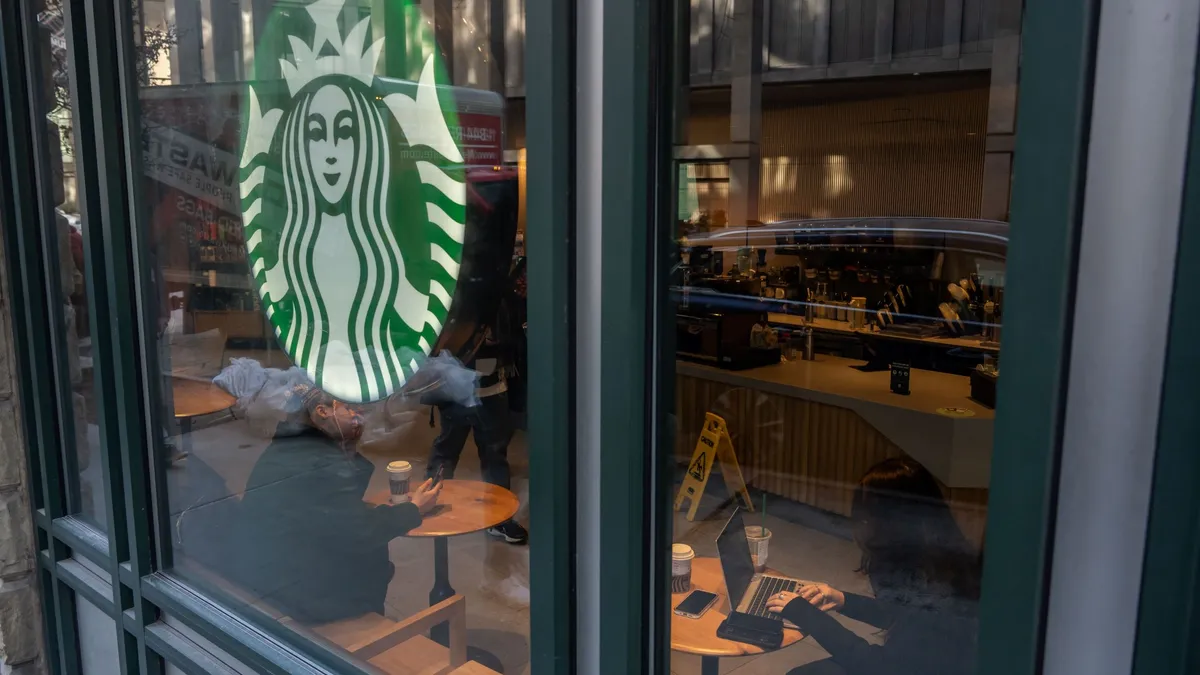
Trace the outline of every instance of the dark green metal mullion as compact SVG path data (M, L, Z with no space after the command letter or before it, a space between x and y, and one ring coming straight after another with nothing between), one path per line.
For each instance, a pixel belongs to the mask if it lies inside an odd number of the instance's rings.
M147 603L177 619L191 629L254 669L270 673L313 672L364 673L362 663L345 650L316 641L302 633L285 627L278 619L250 605L239 605L235 614L220 598L214 599L211 589L206 586L199 586L168 571L155 573L141 579L141 590Z
M575 545L574 471L575 383L572 349L574 341L575 177L574 165L575 99L574 92L575 0L528 0L526 41L527 141L527 213L528 283L529 423L531 529L537 534L530 562L531 577L537 580L531 587L531 662L534 672L563 675L574 671L575 605L574 557Z
M92 140L95 150L94 205L88 206L97 216L98 230L90 235L107 277L102 287L93 289L103 294L108 314L98 332L103 332L104 396L106 400L101 432L107 450L107 473L113 491L110 510L116 522L110 537L115 557L114 573L122 628L119 649L123 672L150 675L161 669L161 660L146 647L144 627L157 620L157 610L142 597L139 578L154 571L153 539L151 535L149 431L153 423L145 390L145 341L155 333L138 329L145 325L137 309L139 262L134 252L138 239L136 213L139 194L140 149L136 77L133 65L131 5L127 0L116 0L111 3L81 2L73 4L75 44L86 49L91 70L89 84L92 96ZM125 619L126 612L132 612L132 627ZM133 574L120 573L126 566Z
M38 325L43 324L45 311L44 291L36 265L38 259L36 241L29 238L27 229L17 225L26 222L32 209L29 198L34 192L32 177L28 172L29 134L23 105L26 95L21 58L19 22L15 15L8 17L0 16L0 89L4 105L0 109L0 121L4 125L0 137L0 176L3 187L0 191L0 229L4 234L9 281L8 303L12 316L14 339L13 352L22 356L14 361L20 385L23 430L28 450L32 506L40 522L49 523L56 495L51 496L44 482L44 469L40 459L45 447L51 447L41 430L47 427L46 417L53 407L45 402L48 391L43 382L33 377L45 354L44 345L35 339Z
M34 102L35 90L30 81L32 69L27 62L31 49L26 43L30 39L22 11L5 17L5 24L12 29L6 36L12 43L6 46L6 57L12 58L12 86L7 93L8 111L17 124L11 125L13 198L20 207L13 233L17 240L14 259L23 272L23 316L14 317L14 324L25 329L27 341L21 346L23 358L18 360L26 367L22 372L22 389L28 388L31 396L24 410L36 419L34 433L28 440L36 439L37 457L40 463L44 501L34 508L43 508L51 519L67 514L67 502L61 488L61 455L62 439L58 422L57 382L45 375L54 372L54 353L45 336L54 324L49 300L53 295L47 284L47 261L41 242L45 182L38 168L38 138L44 148L46 129L34 122L43 118Z
M652 348L650 274L654 235L651 134L652 120L650 85L653 3L642 0L604 0L603 4L602 193L600 324L603 328L600 377L600 562L600 671L604 673L645 673L649 668L648 633L652 512L650 503L653 457L650 407L653 377L648 376Z
M52 371L52 354L42 334L49 329L47 292L41 247L36 233L40 228L28 226L37 223L36 174L31 163L31 137L40 132L32 126L29 102L31 97L25 64L26 34L18 11L0 15L0 86L3 90L4 152L0 165L6 190L0 190L9 270L15 344L16 362L20 378L22 407L32 486L33 506L50 518L64 515L67 505L61 489L60 440L57 434L55 389L41 375ZM49 666L56 673L72 673L71 667L79 663L73 609L55 577L54 563L69 556L66 547L39 527L38 541L51 564L40 566L45 593L41 596Z
M275 630L280 627L273 619L250 608L236 615L219 605L198 589L165 573L158 573L143 579L143 589L147 597L166 612L255 671L271 675L278 675L333 672L344 673L360 673L363 669L344 651L327 648L292 631L286 631L283 637L266 628L265 622L270 622ZM252 620L256 612L264 621Z
M97 3L89 2L89 34L93 43L97 42L97 109L105 111L113 132L103 140L109 151L104 155L105 169L113 175L110 198L124 200L119 229L108 235L121 243L120 285L123 291L111 309L124 320L120 365L123 432L123 474L127 483L127 517L131 568L139 578L170 566L170 537L165 488L166 465L163 459L160 379L161 366L157 349L157 305L151 300L156 289L152 281L144 195L142 191L142 128L139 93L141 86L136 76L132 8L128 0L113 0ZM101 60L108 70L99 74ZM145 623L152 621L152 617L142 616Z
M120 613L114 608L112 586L108 581L100 577L81 563L75 560L65 560L57 562L56 571L59 581L69 586L72 592L77 594L105 613L114 618L114 622L118 621Z
M50 673L57 675L73 675L83 670L79 668L79 632L73 593L47 565L41 565L42 581L42 624L54 632L46 634L46 660L50 665ZM65 640L63 632L68 632Z
M63 484L77 488L77 470L74 448L74 410L68 363L60 262L61 249L55 209L53 183L58 180L51 170L51 152L59 153L60 149L50 147L48 112L51 95L45 89L45 65L37 14L32 0L19 0L19 9L25 38L23 42L25 76L30 132L36 202L31 204L30 215L36 215L36 231L40 237L42 261L42 283L45 290L46 316L45 330L40 337L49 350L48 368L37 373L54 395L54 420L57 430L53 472L47 474ZM78 497L68 492L62 496L62 513L49 513L53 517L67 514Z
M146 631L147 643L154 652L164 658L187 675L237 675L230 667L190 640L169 626L160 622L147 627Z
M100 567L106 569L110 566L109 543L108 537L90 524L75 516L69 516L53 521L50 527L50 534L67 546L74 555L83 557Z
M23 212L20 195L29 193L15 192L15 157L28 157L28 153L13 152L10 141L19 147L24 137L13 133L18 128L9 112L18 109L23 92L13 91L12 64L13 35L4 18L0 16L0 88L4 105L0 109L0 179L6 190L0 190L0 230L4 230L10 293L8 300L13 319L14 353L26 356L15 360L22 397L22 426L29 451L27 464L30 477L30 490L34 511L41 588L49 590L40 594L47 663L52 673L64 673L61 663L62 651L58 639L57 619L54 610L56 600L53 564L42 565L41 554L50 559L50 550L58 545L48 531L49 518L40 507L45 501L40 445L39 414L35 403L37 399L30 385L34 365L29 347L33 321L25 307L30 306L28 290L40 288L40 284L31 284L26 277L27 268L20 263L21 245L20 227L6 225L23 222L19 215Z
M1200 483L1200 456L1195 442L1200 435L1200 399L1195 384L1200 375L1200 354L1193 345L1200 326L1200 297L1193 290L1192 276L1200 267L1200 86L1194 87L1188 153L1161 408L1133 666L1133 675L1183 675L1200 672Z
M100 564L112 573L114 593L119 593L121 587L117 580L117 564L123 557L122 542L126 541L124 483L120 467L120 446L114 444L119 423L115 416L111 331L104 329L113 318L113 309L110 303L111 294L105 291L112 271L104 251L105 228L100 225L108 218L100 193L100 182L93 178L101 174L98 163L102 145L97 143L93 114L96 102L93 93L92 63L88 40L84 0L65 0L62 5L68 57L72 67L68 73L75 118L77 183L84 226L84 247L86 283L90 316L96 318L93 334L93 381L100 431L100 456L108 529L107 554L110 559ZM114 595L114 602L120 608L120 598Z
M1065 396L1089 124L1098 11L1098 0L1058 0L1026 3L1021 36L1021 64L1011 217L1012 224L1007 259L1004 348L1005 376L1000 380L992 462L978 661L980 675L1032 675L1039 672L1042 657Z
M87 159L95 179L82 186L89 224L86 242L90 256L89 275L95 281L92 301L98 312L93 332L97 393L102 402L100 413L101 446L112 499L109 505L111 546L113 555L112 574L117 577L119 564L130 559L132 545L128 517L127 493L135 489L133 484L126 485L126 455L141 452L141 425L135 362L130 353L135 335L129 278L128 230L131 226L127 212L127 194L123 170L122 110L119 100L112 31L114 20L110 12L91 3L72 0L67 5L71 25L70 44L85 51L91 68L86 88L90 93L90 123L86 131L89 139Z
M676 216L678 205L677 172L673 156L674 143L685 141L680 136L687 122L690 33L690 0L666 0L656 4L660 13L656 21L663 29L653 33L670 37L655 40L651 81L653 138L648 146L652 153L652 197L655 208L652 276L650 281L651 313L654 334L652 360L651 406L654 428L651 504L651 553L649 557L649 612L651 673L670 673L670 546L673 536L673 505L675 424L675 309L670 290L681 282L677 264Z

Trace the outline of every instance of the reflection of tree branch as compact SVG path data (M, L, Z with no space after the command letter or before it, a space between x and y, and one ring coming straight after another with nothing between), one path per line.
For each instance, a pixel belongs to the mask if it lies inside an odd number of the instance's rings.
M71 90L70 85L71 65L66 43L63 0L44 0L43 11L38 14L38 21L44 32L44 38L50 41L49 52L53 86L53 107L47 111L47 117L59 130L61 150L64 156L72 156L74 147ZM136 77L142 86L151 85L151 74L154 67L179 41L182 32L174 25L151 28L141 25L134 25L134 33L141 39L133 45ZM134 11L135 23L140 23L141 13L141 0L130 0Z
M39 15L39 22L48 31L51 42L50 56L55 89L54 94L56 108L48 112L69 111L71 106L69 81L70 67L68 52L65 47L67 37L64 33L63 0L44 0L44 9ZM186 32L172 24L161 28L157 27L134 26L141 40L134 44L134 65L139 84L148 85L153 67L179 42L180 36ZM136 17L140 16L140 0L130 0ZM57 47L53 41L55 37L62 41L62 47Z

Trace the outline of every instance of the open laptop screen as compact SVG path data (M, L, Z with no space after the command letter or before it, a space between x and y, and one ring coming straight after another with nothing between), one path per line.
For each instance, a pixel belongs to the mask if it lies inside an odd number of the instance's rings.
M753 578L754 570L740 507L737 507L717 539L717 547L724 577L730 600L731 610L735 610L742 599Z

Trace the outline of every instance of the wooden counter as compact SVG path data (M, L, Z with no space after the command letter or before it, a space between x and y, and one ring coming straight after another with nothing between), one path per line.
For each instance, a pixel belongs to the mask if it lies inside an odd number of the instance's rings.
M1001 350L997 343L983 343L978 338L960 337L920 337L895 333L883 333L867 329L851 329L849 322L818 318L811 323L814 330L849 335L855 335L913 343L919 343L952 348L961 348L996 354ZM807 325L801 316L779 313L768 313L768 323L786 326L801 327Z
M817 360L792 362L741 371L730 371L678 360L676 373L677 459L685 463L692 455L706 411L724 416L746 478L753 487L848 517L854 488L866 469L885 458L906 454L920 461L941 482L964 532L976 542L982 534L992 447L993 411L969 399L969 381L966 377L913 369L909 397L889 392L889 371L865 373L850 367L863 362L818 354ZM966 412L947 414L947 407Z

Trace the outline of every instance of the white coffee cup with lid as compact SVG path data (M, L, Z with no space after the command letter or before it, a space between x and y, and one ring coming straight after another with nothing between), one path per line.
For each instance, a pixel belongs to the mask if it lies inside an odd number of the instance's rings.
M398 504L410 502L409 488L412 471L412 466L410 462L402 460L391 461L387 466L387 470L389 478L390 500L392 504Z
M692 560L696 557L694 551L688 544L676 543L672 545L672 576L671 587L672 593L684 593L691 589Z

